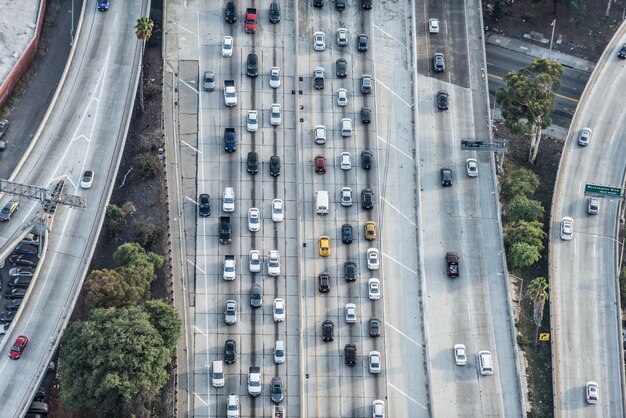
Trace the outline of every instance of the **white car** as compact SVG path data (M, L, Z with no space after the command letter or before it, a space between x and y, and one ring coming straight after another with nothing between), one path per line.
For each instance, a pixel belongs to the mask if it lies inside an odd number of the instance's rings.
M284 299L280 298L275 298L273 304L273 312L274 322L283 322L285 319L285 303Z
M478 175L478 164L476 159L470 158L466 160L466 165L467 175L470 177L477 177Z
M284 219L284 212L283 201L280 199L274 199L272 202L272 220L275 222L282 222Z
M432 19L429 19L429 33L439 33L439 23L438 19L434 18L430 18Z
M341 190L341 205L345 207L349 207L352 206L352 189L349 187L343 187Z
M270 77L269 84L271 88L279 88L280 86L280 68L276 67L271 67L270 72Z
M321 51L325 50L325 34L319 31L314 33L314 49L317 51Z
M348 152L342 152L340 155L340 166L342 170L350 170L352 166L351 163L351 154Z
M590 197L588 201L588 213L591 214L598 214L599 212L600 202L600 198L596 197Z
M339 28L337 31L337 45L342 47L348 45L348 32L346 28Z
M283 364L285 361L285 352L284 341L280 340L275 341L274 356L274 360L275 364Z
M222 56L225 57L231 57L233 53L233 37L231 36L224 36L222 50Z
M239 400L238 396L234 394L230 394L227 398L227 418L239 418Z
M247 385L248 385L248 394L254 397L260 395L262 392L262 378L261 373L259 367L250 367L249 370Z
M466 365L467 363L467 359L465 346L462 344L458 344L454 345L454 352L455 364L458 365Z
M276 276L280 275L280 258L279 254L277 250L270 250L268 257L268 275L271 276Z
M261 260L260 251L256 250L251 250L249 254L249 268L251 273L257 273L261 271Z
M347 91L345 88L341 88L337 90L337 105L342 107L347 106L348 101L347 98Z
M233 188L231 187L226 187L224 191L223 200L223 211L228 213L233 212L234 212L235 208L235 193Z
M383 418L385 417L384 412L384 401L382 400L375 400L373 403L373 418Z
M376 351L371 351L369 354L369 372L373 374L377 374L380 373L381 369L381 356L380 352Z
M314 129L314 142L321 145L326 143L326 129L324 125L316 125Z
M378 270L379 268L379 253L378 249L374 248L369 248L367 251L367 265L368 269L373 270Z
M271 105L271 117L270 121L272 126L277 126L281 124L281 105L275 103Z
M251 232L257 232L259 231L261 226L260 219L260 212L258 208L250 208L248 212L248 227Z
M381 298L381 294L380 283L379 279L375 278L372 278L368 279L368 296L370 300L377 300Z
M85 170L83 174L80 181L80 187L84 189L90 189L92 186L95 174L93 170Z
M249 110L247 116L246 123L247 131L250 132L257 132L258 128L258 114L256 110Z
M356 305L353 303L349 303L345 305L345 315L346 323L350 324L355 323L356 323Z
M236 261L234 256L228 256L228 255L224 257L223 270L223 280L230 281L235 280L236 276Z
M570 217L563 217L561 223L561 231L560 235L562 240L572 240L573 236L574 220Z
M587 127L585 127L580 131L578 139L578 144L582 146L585 146L589 144L592 134L592 129Z
M598 383L594 381L588 381L586 384L586 400L588 404L596 404L599 400L599 394Z
M236 301L234 300L227 300L226 302L225 317L225 323L228 325L233 325L237 323L237 308Z

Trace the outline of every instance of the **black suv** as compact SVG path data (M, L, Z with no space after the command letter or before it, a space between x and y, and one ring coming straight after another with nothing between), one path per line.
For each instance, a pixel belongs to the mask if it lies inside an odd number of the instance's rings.
M280 175L281 167L280 157L278 156L271 156L270 159L270 174L273 176L278 176Z
M211 212L211 207L210 198L209 194L201 194L199 197L198 205L199 209L199 216L202 217L206 217L210 216Z
M226 364L231 364L235 363L236 359L236 343L234 340L230 339L226 340L224 348L225 356L225 360L224 360Z
M278 3L273 1L270 5L269 12L269 19L271 23L278 23L280 20L281 15L280 14L280 7Z
M249 53L247 59L246 68L246 72L247 76L252 77L257 77L258 75L258 56L254 53Z
M373 191L369 188L366 188L361 190L361 200L362 208L368 210L373 209L374 199Z
M313 0L313 6L316 7L322 8L324 4L324 0Z
M336 60L336 74L338 78L343 78L347 77L347 62L344 58L340 58Z
M364 124L369 124L371 121L371 109L370 109L366 107L362 107L361 110L361 122Z
M335 2L336 6L336 10L343 11L345 8L345 0L336 0Z
M319 292L324 293L328 293L330 290L330 285L329 283L330 277L329 273L325 272L323 272L318 275L319 280Z
M344 224L341 231L342 235L342 242L347 244L352 243L353 239L353 234L352 225L348 224Z
M626 44L623 44L621 48L618 53L618 57L622 59L626 59Z
M441 179L441 183L443 187L448 187L452 185L452 172L450 168L444 167L440 169Z
M357 38L358 50L362 52L367 51L368 49L368 38L366 34L359 34Z
M247 158L247 169L248 173L255 175L258 171L258 156L257 152L252 151L248 153Z
M364 169L371 169L372 165L372 161L373 157L371 151L367 150L363 150L361 153L361 167Z
M361 4L362 8L367 10L372 9L372 0L361 0Z
M355 366L357 361L357 350L356 345L352 344L346 344L344 349L345 355L345 364L349 366Z
M348 281L355 281L357 277L357 266L355 261L351 259L348 259L344 264L344 272L345 280Z
M334 339L334 323L330 320L324 320L322 324L323 341L327 342L335 340Z
M225 19L227 23L235 23L237 19L236 11L234 2L230 1L229 1L226 6L225 11Z
M442 90L437 93L437 102L439 110L448 110L449 102L449 94L445 91Z

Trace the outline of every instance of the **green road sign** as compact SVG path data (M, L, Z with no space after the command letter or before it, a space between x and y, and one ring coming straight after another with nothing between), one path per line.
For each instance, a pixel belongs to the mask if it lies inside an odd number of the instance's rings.
M621 188L615 187L603 186L588 184L586 184L585 190L585 194L603 195L606 196L621 197Z

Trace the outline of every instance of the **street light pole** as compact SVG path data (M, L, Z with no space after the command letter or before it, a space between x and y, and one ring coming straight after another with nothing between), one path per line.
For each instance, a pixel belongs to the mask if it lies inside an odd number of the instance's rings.
M552 28L552 32L551 34L549 50L550 52L549 56L551 57L553 42L554 35L556 26L556 19L554 19L551 24Z

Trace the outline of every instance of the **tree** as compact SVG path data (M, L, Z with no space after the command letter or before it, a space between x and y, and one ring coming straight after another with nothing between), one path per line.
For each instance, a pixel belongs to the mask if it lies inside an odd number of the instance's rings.
M531 281L527 289L527 293L533 300L533 320L536 326L535 339L535 344L536 346L539 329L541 325L543 317L544 306L549 296L548 292L549 286L545 278L541 277L537 277Z
M530 266L537 262L541 258L539 247L523 242L516 242L509 246L508 249L507 259L512 268L517 269Z
M512 223L505 228L505 242L510 246L519 243L525 243L533 247L536 247L539 252L544 249L543 241L547 235L542 229L542 223L538 221L517 221Z
M150 281L147 281L145 275L133 268L120 267L114 270L92 270L89 274L85 282L85 286L87 291L87 302L93 308L121 307L130 306L143 302L149 297L150 285Z
M528 197L534 194L539 185L539 179L537 175L530 170L525 168L518 168L510 173L502 180L501 185L502 192L506 198L510 198L520 194Z
M137 38L142 41L142 56L145 49L146 42L151 38L154 25L154 23L149 17L143 16L138 19L135 27L134 27ZM143 112L145 108L144 104L143 85L144 82L143 77L143 62L142 60L140 82L139 86L140 90L140 105Z
M172 350L176 347L177 342L182 333L182 322L178 313L175 308L160 300L149 300L144 305L144 310L148 313L150 321L154 327L159 333L163 339L165 346Z
M113 255L114 264L118 267L126 267L135 269L142 274L147 282L151 283L156 277L155 269L162 268L164 261L163 257L151 252L147 252L139 243L124 243L117 248Z
M97 415L120 416L127 415L128 407L136 397L148 394L154 395L167 381L167 374L165 368L171 358L171 350L165 346L163 339L151 323L149 314L140 307L95 309L87 321L78 321L71 324L65 331L60 352L59 371L61 383L61 402L72 408L90 407L94 409Z
M106 211L106 217L108 229L109 233L113 236L119 235L123 230L125 226L125 214L123 210L117 206L113 204L108 204Z
M502 109L502 113L506 125L512 132L526 136L530 141L529 162L534 164L537 156L541 138L541 131L551 125L552 121L548 115L554 110L555 96L554 92L560 88L560 78L563 73L563 67L558 62L543 58L534 60L529 67L523 68L516 72L510 72L504 78L508 88L500 87L497 91L496 97Z
M508 221L513 222L522 220L527 221L539 221L543 219L545 211L540 201L533 200L523 195L517 195L506 204L505 209L505 216Z

